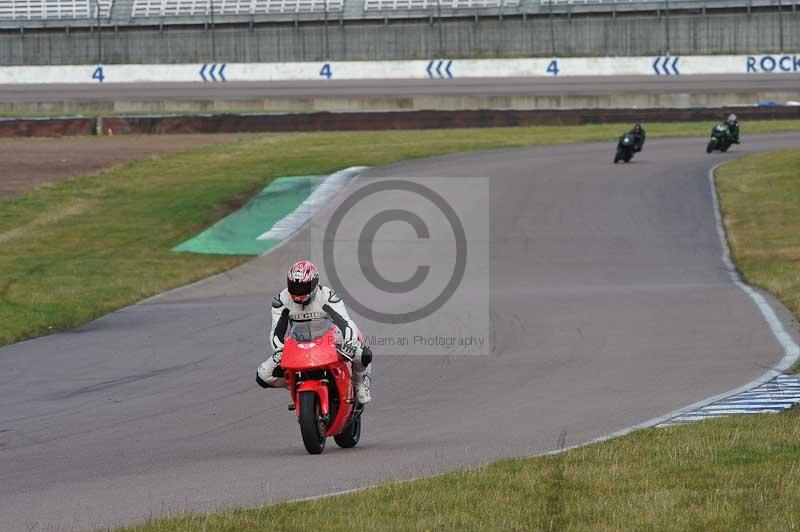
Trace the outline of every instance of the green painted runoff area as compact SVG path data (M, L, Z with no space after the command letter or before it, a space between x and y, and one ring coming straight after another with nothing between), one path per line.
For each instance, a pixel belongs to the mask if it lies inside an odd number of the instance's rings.
M276 178L256 196L249 201L241 208L218 222L195 237L175 247L172 251L212 254L239 255L258 255L278 244L281 240L258 240L259 236L269 230L280 220L295 210L324 180L328 176L292 176Z

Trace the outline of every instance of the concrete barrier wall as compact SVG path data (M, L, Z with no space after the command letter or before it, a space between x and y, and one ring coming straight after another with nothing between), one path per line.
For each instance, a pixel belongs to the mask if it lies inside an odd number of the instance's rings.
M68 34L62 29L0 32L0 65L127 64L218 62L222 63L271 62L426 59L440 56L438 25L426 21L393 21L331 22L326 29L321 23L280 24L253 27L216 26L213 51L210 30L201 28L173 27L163 29L120 28L103 31L101 55L97 35L86 30L72 29ZM544 16L444 20L442 50L444 56L464 58L552 56L554 49L557 56L646 56L663 54L669 48L673 54L736 54L778 52L782 45L783 50L800 50L800 15L787 6L781 18L777 12L672 14L668 17L653 15L585 15L568 17L562 13L552 19Z
M220 83L231 81L289 81L293 80L314 81L372 79L378 80L397 79L459 78L546 77L638 75L665 78L682 75L719 74L794 73L800 75L800 54L782 54L751 56L679 56L525 59L450 59L426 61L267 63L148 65L21 66L0 67L0 84L181 82Z
M800 108L723 108L719 109L700 109L588 110L542 110L528 111L512 110L384 112L348 113L320 113L276 115L225 115L198 117L111 117L103 119L103 133L111 127L115 134L142 134L266 132L337 131L368 131L373 130L508 127L543 125L576 125L589 124L673 121L716 121L730 112L736 112L744 120L767 119L800 119Z

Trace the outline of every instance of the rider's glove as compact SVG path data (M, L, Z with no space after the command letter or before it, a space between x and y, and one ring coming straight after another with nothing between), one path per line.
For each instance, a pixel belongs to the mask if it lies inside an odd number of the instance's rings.
M355 334L355 331L349 326L347 326L342 332L345 343L350 342L356 342L357 344L357 338Z

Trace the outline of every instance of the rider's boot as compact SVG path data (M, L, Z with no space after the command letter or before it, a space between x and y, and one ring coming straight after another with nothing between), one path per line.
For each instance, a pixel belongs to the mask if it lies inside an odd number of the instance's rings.
M370 386L371 377L366 370L353 372L353 385L357 400L360 404L365 405L371 401Z
M352 362L352 368L353 374L352 378L354 391L357 399L360 404L365 405L371 401L370 385L371 381L371 372L372 352L370 347L360 342L350 342L356 349Z
M280 366L282 351L277 351L259 366L257 372L257 383L264 388L289 388L284 376L284 370Z

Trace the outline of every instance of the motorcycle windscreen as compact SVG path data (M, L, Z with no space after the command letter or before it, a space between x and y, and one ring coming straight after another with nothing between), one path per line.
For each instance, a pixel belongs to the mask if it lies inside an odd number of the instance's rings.
M281 366L285 369L295 371L307 370L329 366L338 362L339 358L336 348L338 340L335 327L330 320L315 320L293 323L287 335L281 360Z

